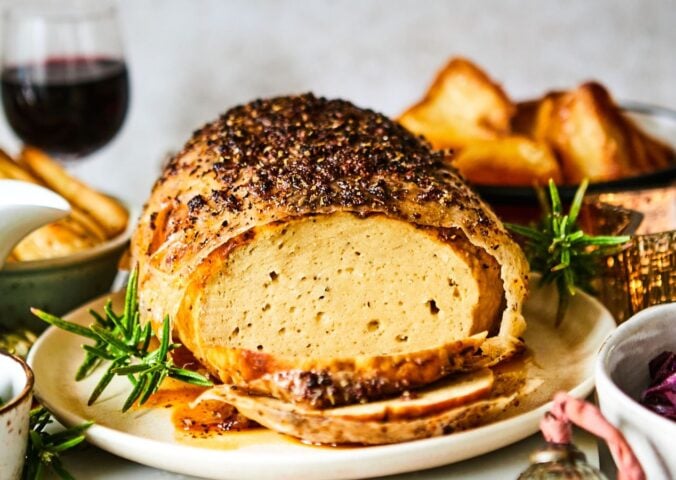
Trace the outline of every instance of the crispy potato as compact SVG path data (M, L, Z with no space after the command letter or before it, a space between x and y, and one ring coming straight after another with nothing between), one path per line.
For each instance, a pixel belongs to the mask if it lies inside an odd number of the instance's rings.
M550 92L540 99L516 103L516 112L511 122L512 133L523 135L536 140L546 142L553 110L557 100L563 94L560 92Z
M61 195L74 205L92 217L103 229L107 237L112 237L125 230L128 219L128 213L117 201L92 189L83 183L69 175L61 166L40 150L30 147L25 147L21 154L20 160L31 172L48 186Z
M4 174L6 178L19 180L37 184L41 184L37 179L13 160L7 153L0 149L0 173Z
M475 65L463 58L454 58L439 73L423 99L403 113L398 120L402 125L414 133L424 136L436 148L460 148L477 139L482 140L496 138L510 131L510 119L516 109L499 86Z
M452 160L452 164L472 183L486 185L523 186L536 184L545 185L551 177L557 184L562 182L562 174L558 163L550 148L544 143L534 141L524 136L508 136L500 139L474 142L462 149L456 157Z
M435 149L439 150L450 149L457 150L477 140L487 140L499 138L499 135L494 132L487 129L477 128L467 125L455 125L436 123L431 123L431 121L426 119L422 120L418 118L407 118L404 122L403 117L399 120L407 129L418 135L422 135L432 146Z
M102 226L97 223L93 218L82 210L72 205L71 206L71 212L69 216L73 220L81 225L95 238L100 241L104 241L108 239L108 237Z
M517 104L517 113L511 122L514 131L548 143L560 158L566 179L570 183L577 183L586 176L593 181L611 180L656 170L667 167L674 162L673 149L644 132L621 112L604 87L596 83L587 83L574 90L566 92L553 92L538 100Z
M540 99L517 102L515 108L515 113L510 122L511 132L521 135L531 137L534 129L535 121L540 104Z
M590 82L568 91L553 91L538 99L512 104L501 88L476 66L462 58L455 58L440 71L423 99L402 114L398 121L414 133L422 135L437 149L450 148L460 152L457 162L471 182L507 183L529 185L549 175L563 183L575 184L588 177L592 182L608 181L661 170L676 164L676 155L673 148L645 132L623 113L603 86ZM517 176L498 180L494 172L512 172ZM491 169L490 155L495 155L496 167ZM533 162L539 157L546 163L536 166ZM518 135L520 140L503 138L510 135ZM525 142L524 137L534 140L537 144ZM552 160L557 161L559 166L557 171ZM505 163L510 157L514 163ZM528 171L534 177L525 177ZM489 141L499 142L489 146Z
M26 261L57 257L72 254L93 247L98 243L96 239L91 237L80 225L69 219L63 219L44 226L31 233L19 242L11 252L17 261Z
M622 113L603 86L596 83L586 83L571 91L549 93L540 99L512 104L501 89L475 66L466 60L459 58L453 60L439 73L424 99L407 110L399 119L400 123L413 132L424 136L437 148L452 148L460 151L457 162L470 180L496 181L491 171L507 171L504 161L508 158L514 159L508 170L520 174L530 171L534 176L522 184L528 185L548 174L557 179L557 171L551 159L559 161L558 178L564 183L579 183L584 177L594 181L607 181L662 169L676 163L676 158L672 148L644 132ZM500 140L508 134L516 134L540 142L537 148L522 139ZM487 169L490 163L488 155L496 155L496 169ZM533 162L536 157L544 159L545 163L537 167ZM490 146L486 142L490 140L503 143ZM551 151L545 151L542 144L548 145ZM518 175L507 180L513 184ZM534 155L524 153L526 149Z
M645 155L633 134L633 130L612 100L605 88L596 83L586 83L576 89L565 93L555 100L546 130L546 138L560 157L565 179L570 183L578 183L585 178L595 181L607 181L638 174L647 168Z

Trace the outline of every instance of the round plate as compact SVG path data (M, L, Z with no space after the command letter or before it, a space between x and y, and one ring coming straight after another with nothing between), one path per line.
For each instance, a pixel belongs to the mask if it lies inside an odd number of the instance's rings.
M635 102L623 102L622 107L625 114L645 131L659 139L676 148L676 111L661 107ZM640 175L605 182L591 183L588 189L589 193L604 193L662 187L670 185L676 180L676 164L665 169ZM472 185L478 194L491 205L512 204L537 205L537 197L533 188L528 186ZM560 195L563 201L568 202L572 201L578 185L563 185L558 187Z
M543 383L537 390L522 399L518 408L509 411L509 417L475 429L434 438L384 446L346 448L312 447L267 430L225 434L208 441L186 438L174 431L169 410L160 408L132 410L124 414L119 410L131 387L124 377L116 379L93 406L87 406L87 399L101 371L80 382L74 382L75 371L82 360L81 338L52 327L42 335L30 352L29 361L36 375L35 394L62 423L71 426L90 419L96 422L86 433L89 442L116 455L157 468L215 479L257 478L262 479L357 479L420 470L455 462L492 451L522 439L537 431L540 419L549 406L547 402L554 392L564 389L581 398L592 392L595 355L604 339L615 327L613 317L599 302L580 292L573 299L560 329L553 328L556 290L549 288L534 288L525 307L528 330L524 337L532 355L525 365L528 376L542 379ZM90 323L88 308L100 309L105 300L100 299L71 313L67 318L80 323ZM113 298L118 307L122 302L122 294L116 293Z

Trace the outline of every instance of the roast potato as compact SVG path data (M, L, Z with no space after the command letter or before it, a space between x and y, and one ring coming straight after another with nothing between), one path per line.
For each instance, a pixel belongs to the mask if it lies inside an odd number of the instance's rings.
M520 186L533 184L546 185L550 177L559 184L562 179L562 174L557 161L550 148L544 143L535 141L523 136L513 135L493 140L483 141L476 141L463 148L452 161L453 165L470 181L476 184Z
M485 73L468 60L461 58L454 58L439 73L423 99L403 113L398 120L402 125L414 133L424 136L436 149L461 148L475 140L483 140L496 138L510 131L510 119L516 109L500 86L492 81Z

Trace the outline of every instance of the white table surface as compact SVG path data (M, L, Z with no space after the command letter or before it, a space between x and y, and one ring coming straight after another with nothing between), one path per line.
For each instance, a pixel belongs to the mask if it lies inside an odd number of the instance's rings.
M232 106L258 97L312 91L320 95L345 98L393 116L420 97L438 68L452 55L464 55L479 62L516 100L535 96L554 88L571 87L590 78L601 80L618 98L641 101L676 108L676 27L676 3L672 0L560 0L545 2L534 0L426 0L236 0L120 0L121 24L132 81L132 104L123 130L109 146L70 168L83 179L138 206L143 203L167 153L179 150L193 130ZM528 453L539 444L536 436L490 455L439 469L397 477L402 479L513 478L526 466ZM171 479L185 478L135 465L91 448L72 457L68 463L78 479ZM14 153L20 146L0 114L0 146ZM597 461L596 447L589 437L578 435L578 442L593 462ZM20 0L0 0L2 4L24 2Z
M541 435L534 435L522 441L494 452L454 464L429 470L381 478L391 480L500 480L515 479L528 465L528 457L531 452L544 444ZM79 480L190 480L198 478L174 474L139 465L116 457L90 446L85 449L68 456L65 463L70 472ZM597 466L599 462L597 445L594 438L579 430L575 432L574 442L585 454L589 462ZM266 461L262 457L261 462Z

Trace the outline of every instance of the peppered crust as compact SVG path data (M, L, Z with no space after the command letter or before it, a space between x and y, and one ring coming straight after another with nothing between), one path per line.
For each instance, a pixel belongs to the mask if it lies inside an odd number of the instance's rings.
M170 160L154 187L132 242L132 255L139 268L139 297L143 319L160 326L165 314L173 318L176 335L199 357L199 347L194 340L194 325L190 320L187 286L199 286L199 275L214 258L212 254L224 245L236 245L247 240L255 228L304 216L348 212L363 216L382 214L425 228L458 230L475 246L484 250L498 262L505 291L506 304L498 337L519 337L525 329L521 308L526 294L528 266L522 253L494 214L450 167L442 163L442 153L432 151L428 143L382 115L341 100L329 100L308 94L256 101L230 109L218 119L196 131L182 150Z
M493 219L482 214L482 207L478 200L464 185L457 175L442 163L443 153L432 151L428 143L381 114L361 109L344 100L330 100L306 95L259 100L231 109L215 121L197 130L181 152L171 159L155 186L156 191L181 175L215 181L215 188L189 196L179 194L173 199L186 206L183 220L173 224L167 235L179 230L190 229L193 241L199 244L203 241L197 224L200 217L219 214L223 210L235 213L250 210L257 205L285 210L291 215L328 207L347 209L374 209L398 215L396 200L401 200L415 190L415 201L472 210L477 214L480 229L496 229ZM457 187L451 195L448 185ZM149 213L155 217L161 212L156 210Z

